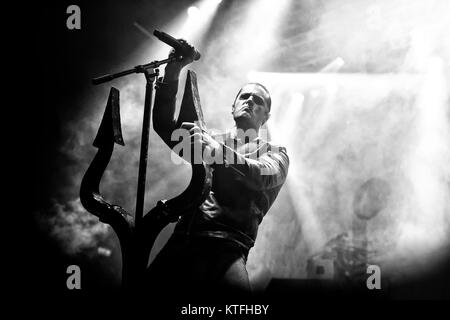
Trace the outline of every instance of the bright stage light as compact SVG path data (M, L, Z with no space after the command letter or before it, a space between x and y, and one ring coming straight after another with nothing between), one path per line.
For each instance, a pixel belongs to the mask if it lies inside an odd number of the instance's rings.
M375 5L366 0L352 1L345 4L335 1L330 1L324 6L320 24L315 30L311 31L315 38L321 39L321 46L320 50L341 55L347 63L363 71L367 66L370 71L381 72L426 72L427 59L431 52L436 52L450 60L448 49L450 45L450 37L448 37L449 23L450 2L446 0L431 0L427 1L415 0L378 0Z
M200 0L195 5L188 8L188 18L184 23L179 29L178 36L185 39L195 45L198 40L202 39L206 31L209 27L218 8L218 3L214 1L204 0Z
M198 18L200 14L200 10L195 6L192 6L187 9L187 12L190 18L194 19Z
M265 64L270 57L270 51L276 48L283 19L289 8L293 0L278 0L275 6L274 1L266 0L253 0L242 2L239 9L241 13L230 17L228 31L226 35L227 39L227 43L221 49L220 53L222 57L224 66L228 69L233 70L237 70L245 73L252 69L256 69Z
M194 6L189 7L187 10L188 15L190 19L196 20L197 24L200 20L206 19L212 15L217 8L218 6L221 2L220 0L203 0L198 3Z

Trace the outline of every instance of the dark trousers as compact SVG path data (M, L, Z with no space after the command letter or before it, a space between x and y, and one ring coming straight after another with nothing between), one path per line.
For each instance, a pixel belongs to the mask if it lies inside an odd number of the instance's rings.
M248 297L251 291L246 265L247 253L239 245L230 240L210 237L173 234L166 245L158 254L147 270L145 281L145 292L159 292L171 297L184 300L195 297L208 298L212 299L241 296Z

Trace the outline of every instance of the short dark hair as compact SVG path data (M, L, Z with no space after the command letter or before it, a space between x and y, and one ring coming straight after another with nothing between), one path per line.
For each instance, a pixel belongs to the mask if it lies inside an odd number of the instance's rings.
M248 85L256 85L262 88L267 94L268 98L266 102L267 102L267 106L270 113L271 109L271 98L270 94L268 90L263 84L256 82L249 82L251 83L247 83L241 87L235 98L234 102L234 104L242 91L243 88Z

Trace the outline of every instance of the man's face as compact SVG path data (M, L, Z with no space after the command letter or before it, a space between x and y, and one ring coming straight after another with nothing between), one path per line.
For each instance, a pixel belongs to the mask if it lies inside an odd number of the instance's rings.
M246 126L258 129L268 120L269 108L267 102L269 97L266 91L258 85L252 84L247 84L242 89L235 101L232 111L233 117L237 123L245 123Z

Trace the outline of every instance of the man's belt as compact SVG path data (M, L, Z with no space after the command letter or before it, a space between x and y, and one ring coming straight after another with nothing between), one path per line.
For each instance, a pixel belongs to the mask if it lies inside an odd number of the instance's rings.
M246 256L248 255L249 251L254 245L254 240L248 236L240 232L229 231L219 230L192 230L189 234L185 232L181 231L177 231L175 230L174 234L178 235L182 235L187 236L185 235L204 237L218 238L232 241L244 250Z

